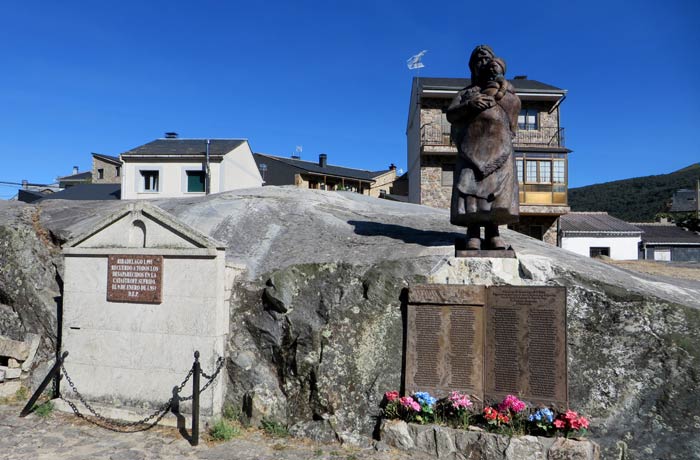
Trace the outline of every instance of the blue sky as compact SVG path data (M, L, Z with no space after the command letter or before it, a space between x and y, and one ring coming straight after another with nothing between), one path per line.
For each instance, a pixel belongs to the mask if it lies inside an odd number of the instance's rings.
M700 1L641 1L533 2L303 1L285 2L187 1L109 1L97 2L9 0L0 5L0 156L0 181L49 183L78 164L81 171L91 168L91 152L115 155L175 130L181 137L248 138L254 151L287 157L301 144L304 159L315 160L322 151L328 154L329 163L374 170L386 168L391 161L406 169L406 119L413 72L406 69L405 60L422 49L427 49L421 76L467 77L467 55L476 44L489 43L507 61L509 76L522 74L570 91L561 111L570 155L570 183L572 187L643 175L667 173L700 161L700 148L696 138L700 128ZM9 198L16 190L0 186L0 198Z

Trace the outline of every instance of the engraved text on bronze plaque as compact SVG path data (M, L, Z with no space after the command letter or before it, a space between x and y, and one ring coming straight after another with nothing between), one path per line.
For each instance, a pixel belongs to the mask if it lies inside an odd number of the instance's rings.
M561 287L536 287L499 286L488 288L485 357L485 395L486 399L499 400L507 394L516 394L529 401L566 406L567 396L566 333L566 290Z
M160 304L162 296L162 275L163 257L152 255L108 255L107 301L116 302L151 303Z
M483 391L483 304L484 294L469 286L462 286L463 297L458 296L459 290L453 289L457 286L444 286L428 285L416 290L412 289L409 295L405 387L407 392L428 391L433 395L444 396L451 391L460 391L470 394L481 395Z

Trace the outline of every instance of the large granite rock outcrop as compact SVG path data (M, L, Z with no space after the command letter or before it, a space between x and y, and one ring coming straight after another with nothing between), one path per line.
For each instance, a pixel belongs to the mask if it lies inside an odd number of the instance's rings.
M356 440L358 434L370 435L377 427L378 403L383 393L400 386L402 342L402 292L409 284L426 282L554 284L568 286L570 404L592 418L593 439L601 444L603 458L694 458L700 450L700 413L697 393L700 383L700 282L665 279L633 273L547 245L511 231L503 234L517 252L519 265L511 272L501 263L488 260L458 261L451 257L453 239L463 231L449 224L447 211L369 198L351 193L331 193L291 188L265 187L190 199L160 200L154 203L193 227L228 244L227 262L244 270L233 286L231 302L231 331L227 369L230 380L228 399L246 410L254 422L268 417L290 424L293 432L328 439ZM27 235L5 246L4 253L18 254L24 239L34 242L35 227L48 229L48 239L25 253L25 265L40 272L47 267L60 267L51 240L64 241L116 209L121 203L53 201L38 206L0 204L1 215L0 232ZM17 312L22 328L34 327L35 310L49 318L56 307L51 296L40 297L40 289L29 302L3 294L0 301ZM0 292L10 292L12 279L0 277ZM31 279L48 280L53 272L48 270L46 276L30 275ZM38 219L22 219L22 215L39 215Z

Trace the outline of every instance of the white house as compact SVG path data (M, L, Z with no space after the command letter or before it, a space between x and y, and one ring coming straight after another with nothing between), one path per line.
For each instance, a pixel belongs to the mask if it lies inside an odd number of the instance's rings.
M123 153L118 157L122 162L121 199L146 199L180 197L203 195L237 189L262 186L263 181L252 154L248 141L244 139L179 139L175 133L166 133L166 137L158 139Z
M638 260L638 253L642 230L636 226L609 215L605 212L571 212L560 217L559 240L559 246L570 251L589 257L606 256L616 260Z

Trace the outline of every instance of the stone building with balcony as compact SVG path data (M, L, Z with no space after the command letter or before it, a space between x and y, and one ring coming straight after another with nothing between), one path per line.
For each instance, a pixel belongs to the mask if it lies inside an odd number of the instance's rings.
M520 192L520 222L511 227L515 230L556 245L558 218L569 211L567 196L568 170L568 154L572 151L565 147L564 130L560 122L560 106L568 91L521 76L510 80L522 102L522 107L518 120L518 133L514 141L516 163ZM470 79L440 78L413 78L407 128L409 202L449 209L457 150L450 137L451 126L444 113L457 92L470 84Z

